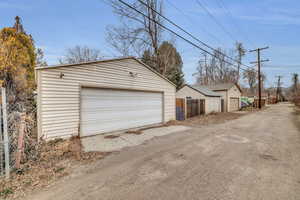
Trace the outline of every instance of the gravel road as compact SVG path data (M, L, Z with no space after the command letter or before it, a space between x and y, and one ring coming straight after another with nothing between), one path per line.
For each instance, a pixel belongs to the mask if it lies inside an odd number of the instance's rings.
M205 200L300 200L300 133L296 121L297 117L291 104L277 104L263 111L247 115L235 120L220 124L197 127L170 135L156 138L136 147L131 147L107 157L90 165L86 173L69 178L47 189L33 193L28 199L33 200L118 200L139 200L143 199L152 200L196 199Z

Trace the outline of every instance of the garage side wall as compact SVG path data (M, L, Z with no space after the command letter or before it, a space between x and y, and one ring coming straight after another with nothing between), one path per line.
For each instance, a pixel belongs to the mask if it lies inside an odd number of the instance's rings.
M206 97L205 103L206 105L206 109L205 109L207 114L214 112L221 112L221 98L219 97Z
M239 98L239 108L241 108L241 93L239 89L235 86L233 87L232 88L228 90L228 100L227 98L228 104L228 108L229 110L227 111L231 112L230 107L231 109L230 102L230 98Z
M164 101L163 106L163 118L164 122L175 119L175 94L176 90L173 85L133 59L122 60L80 65L41 69L38 70L38 116L39 120L38 124L39 136L45 139L61 138L65 138L78 135L80 130L80 92L82 86L87 87L109 88L133 90L162 92Z
M217 91L213 91L219 94L220 96L221 94L221 99L224 99L224 103L225 109L224 107L225 110L223 111L228 112L228 107L229 109L228 104L228 94L226 90L221 90Z

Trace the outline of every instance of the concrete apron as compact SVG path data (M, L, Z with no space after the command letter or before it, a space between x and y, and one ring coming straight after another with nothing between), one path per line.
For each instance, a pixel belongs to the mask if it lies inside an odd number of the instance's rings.
M119 134L118 133L119 137L113 138L106 138L104 137L108 135L97 135L89 137L83 138L81 140L83 146L83 150L86 152L91 152L95 151L104 152L108 152L117 151L125 147L127 147L139 145L152 138L167 135L174 133L191 129L190 127L182 126L169 126L167 127L162 127L150 129L142 131L142 133L138 135L137 134L133 134L123 133ZM113 134L108 134L111 135L115 135Z

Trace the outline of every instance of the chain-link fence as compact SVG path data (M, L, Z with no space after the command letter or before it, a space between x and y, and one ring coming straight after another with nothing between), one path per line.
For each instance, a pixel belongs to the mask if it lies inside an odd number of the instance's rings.
M4 88L1 88L1 93L0 126L0 176L8 178L11 171L15 170L20 168L21 163L26 161L26 159L30 159L30 156L35 155L32 151L35 147L37 140L34 133L36 129L36 108L34 103L31 104L27 102L33 102L33 100L28 101L26 100L21 102L15 98L16 97Z

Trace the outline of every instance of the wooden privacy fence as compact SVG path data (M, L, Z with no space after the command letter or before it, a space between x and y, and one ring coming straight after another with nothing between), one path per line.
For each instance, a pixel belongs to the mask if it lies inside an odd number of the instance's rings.
M185 99L180 98L176 98L176 120L180 120L181 121L185 119Z
M187 107L187 118L193 117L199 115L200 113L199 104L199 100L197 99L189 99L186 101Z
M187 118L195 117L196 116L205 114L205 99L188 99L186 100L182 98L176 98L176 120L184 120Z

